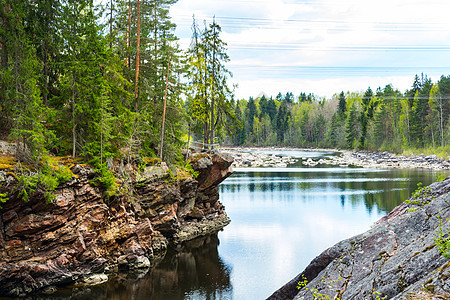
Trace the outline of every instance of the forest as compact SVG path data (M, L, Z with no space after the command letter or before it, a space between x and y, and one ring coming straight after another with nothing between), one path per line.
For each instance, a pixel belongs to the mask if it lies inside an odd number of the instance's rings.
M0 139L14 141L17 146L17 159L35 167L45 163L47 155L68 156L81 159L98 168L106 167L108 162L136 158L155 157L175 164L182 161L181 150L194 140L204 144L215 144L241 146L283 146L361 149L400 152L418 149L429 149L447 156L449 152L450 77L443 76L435 83L425 75L416 75L409 90L402 93L389 84L373 91L369 88L364 92L340 92L330 99L318 98L311 94L301 93L298 97L291 93L236 100L234 94L234 86L230 84L231 73L225 65L229 60L226 41L221 40L221 27L214 21L201 27L193 17L191 46L185 51L181 50L169 14L170 7L177 0L109 0L98 6L88 0L38 0L32 1L0 0Z
M275 98L264 95L255 99L251 97L247 100L239 100L235 106L235 115L243 126L237 129L237 134L225 140L235 145L284 146L332 148L413 153L421 152L434 153L444 157L450 154L450 126L449 122L450 102L450 76L443 76L435 83L424 74L414 76L410 89L402 93L389 84L383 88L379 87L374 92L370 87L364 92L351 92L335 94L331 99L317 99L313 94L302 93L296 98L290 91L283 96L280 92Z
M169 9L174 0L141 1L106 1L103 6L95 6L92 0L43 0L31 1L1 0L0 5L0 124L2 139L9 138L17 143L18 149L17 153L18 159L37 166L47 154L78 156L95 165L103 165L107 159L130 157L159 157L170 162L178 162L180 149L185 143L183 139L187 131L187 111L193 109L192 119L200 118L206 125L209 121L202 115L210 106L192 96L191 105L186 106L181 95L190 95L194 89L209 101L212 92L217 100L215 107L220 108L226 97L221 94L228 91L221 80L227 74L222 63L227 57L223 50L223 42L219 39L220 26L213 24L206 26L195 38L198 44L192 46L190 52L182 53L174 35L175 24L170 21ZM220 123L220 116L210 119ZM193 25L195 36L197 26L194 19ZM184 81L189 77L194 78L191 83Z

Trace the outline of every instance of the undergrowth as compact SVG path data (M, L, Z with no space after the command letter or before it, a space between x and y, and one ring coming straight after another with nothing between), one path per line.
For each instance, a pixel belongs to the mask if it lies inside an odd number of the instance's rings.
M52 160L47 157L43 162L39 170L33 172L29 169L19 167L16 176L18 183L12 192L18 192L17 197L25 201L30 201L30 195L34 194L38 190L42 192L47 203L51 203L55 198L54 192L58 186L70 180L74 175L68 167L62 165L56 164Z
M308 281L304 275L303 276L302 274L301 279L297 284L297 289L300 290L304 289L305 290L311 291L313 299L316 300L340 300L342 299L336 296L332 297L324 293L319 293L317 288L311 288L307 287L308 283ZM387 295L383 296L380 292L376 291L373 288L372 293L372 297L371 299L379 300L383 300L387 299ZM328 281L327 284L330 288L336 283L343 279L340 277L336 278L338 279ZM325 282L325 278L320 278L321 282ZM369 299L364 299L367 300Z
M407 156L418 155L423 154L427 156L431 155L435 155L439 158L444 159L448 159L449 156L450 158L450 146L443 146L445 147L439 146L441 147L429 148L412 148L403 150L402 155Z
M423 207L432 201L436 196L431 194L431 187L429 186L423 187L423 183L419 182L417 185L417 189L413 192L410 198L405 201L406 203L416 205L422 207ZM411 208L407 210L411 212L416 210L418 208Z
M438 227L436 231L436 236L434 240L440 252L445 258L450 259L450 240L449 231L444 231L443 226L443 221L441 217L437 216L438 220L439 218L439 223ZM447 223L450 219L446 219Z

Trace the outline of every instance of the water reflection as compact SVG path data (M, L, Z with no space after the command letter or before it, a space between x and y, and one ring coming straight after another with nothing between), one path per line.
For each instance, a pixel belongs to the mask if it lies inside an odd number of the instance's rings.
M186 243L182 246L176 249L170 249L162 262L137 282L133 277L131 280L125 280L120 277L111 279L107 287L108 299L152 299L156 300L177 299L227 299L231 291L230 280L230 268L223 263L218 254L217 248L219 244L219 240L216 233Z
M264 299L305 268L310 261L324 250L339 241L368 230L373 223L390 211L415 190L419 181L427 185L433 181L433 172L424 170L388 170L353 168L331 168L327 167L311 168L298 167L285 169L264 168L240 169L220 185L221 198L232 221L219 235L220 240L219 253L223 260L233 265L231 275L233 299Z
M221 184L220 189L221 193L247 192L255 195L249 196L253 199L257 198L262 200L273 199L273 195L279 196L280 192L286 192L295 191L295 197L286 194L281 198L288 201L307 200L314 196L328 196L333 195L339 197L342 207L347 199L354 206L364 202L370 213L375 206L382 212L387 213L397 206L399 199L407 199L412 191L416 189L418 182L422 182L426 185L432 182L432 172L425 170L392 170L337 168L292 168L273 171L273 168L256 168L254 169L238 169L234 175Z
M131 300L151 300L206 299L232 299L232 290L230 278L231 268L223 263L218 253L219 238L216 233L186 243L175 249L169 249L164 259L154 268L147 273L119 273L110 276L110 280L105 284L92 287L66 288L52 295L46 295L34 296L33 299L74 299L78 300L87 299Z

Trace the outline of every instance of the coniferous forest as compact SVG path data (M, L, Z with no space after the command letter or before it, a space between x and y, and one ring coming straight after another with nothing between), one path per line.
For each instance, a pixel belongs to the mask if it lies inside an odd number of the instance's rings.
M449 114L450 110L450 76L443 76L435 83L424 74L414 76L410 89L402 93L389 84L383 88L379 87L374 92L370 87L364 92L351 92L335 94L331 99L317 98L313 95L304 93L297 97L288 92L285 96L280 93L275 98L264 95L256 99L240 100L235 107L235 114L243 125L232 139L234 145L243 145L250 144L262 146L284 145L285 146L333 148L414 153L419 152L435 153L444 157L449 156L450 136Z
M229 60L226 41L221 38L221 27L216 23L201 25L193 18L191 47L186 51L181 51L174 33L176 24L170 21L169 8L177 0L110 0L97 7L91 0L40 0L32 1L0 0L0 137L17 143L17 159L38 166L46 155L73 156L100 168L107 161L133 157L158 157L173 164L181 160L181 151L188 141L195 140L207 144L274 146L323 147L377 150L399 152L409 150L429 149L448 156L450 144L450 76L443 76L435 82L423 75L412 75L411 89L401 92L391 85L373 90L369 88L364 92L339 92L331 99L318 98L311 94L302 93L298 96L291 93L237 100L234 96L230 78L232 74L225 65Z

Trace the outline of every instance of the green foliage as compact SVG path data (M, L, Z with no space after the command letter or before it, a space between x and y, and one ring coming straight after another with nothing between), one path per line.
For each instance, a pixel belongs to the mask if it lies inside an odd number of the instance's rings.
M329 298L331 297L325 294L319 293L317 288L308 288L307 286L308 282L305 276L303 274L302 276L302 280L298 282L297 287L298 290L303 289L310 290L312 293L313 299L322 300L328 300L333 299L340 300L340 298ZM328 282L328 283L331 287L333 284L334 283L340 280L341 280L340 276L338 279L331 281ZM324 281L323 277L320 281Z
M430 195L431 189L429 186L425 187L423 187L423 185L420 181L417 185L417 189L412 193L411 197L407 200L405 200L405 203L416 205L422 207L423 207L432 201L436 196L431 194ZM414 211L418 208L412 208L407 211L412 212Z
M346 107L346 101L344 92L342 91L339 96L338 113L343 114L345 113Z
M44 197L47 203L51 203L55 197L54 192L58 186L72 179L73 174L68 167L54 165L47 160L45 162L38 172L25 174L25 170L22 170L21 174L17 176L18 183L14 190L19 192L17 197L25 201L29 201L31 196L38 190L44 193Z
M332 299L339 300L342 299L336 296L334 297L328 296L329 295L323 293L319 293L317 288L311 288L307 287L308 283L308 281L306 277L302 274L301 279L297 284L297 289L299 290L303 289L308 290L312 292L313 299L318 300L328 300ZM375 289L372 290L372 295L373 295L372 299L380 300L384 300L387 299L387 295L383 296L380 292L375 291ZM343 279L340 277L336 278L338 279L327 281L327 285L331 287L334 286L332 285ZM321 282L325 282L325 278L321 278Z
M431 193L431 189L428 185L427 187L423 187L423 183L419 182L417 185L417 189L413 192L412 197L412 199L417 200L418 200L422 198L427 198L430 196L429 193L430 191Z
M348 114L345 124L345 144L347 149L353 149L356 141L357 133L357 117L356 106L352 105Z
M90 181L90 184L102 188L107 199L116 195L118 187L116 183L116 178L112 172L113 171L109 170L106 164L104 164L94 169L97 175L95 178Z
M188 114L192 118L193 124L192 128L197 135L203 134L203 140L205 144L215 144L214 138L216 133L233 132L237 129L234 125L239 123L236 119L233 103L233 88L229 88L228 79L232 74L225 66L229 59L226 49L226 43L220 38L221 28L215 21L207 26L206 25L204 30L200 31L194 18L192 27L193 33L191 47L188 52L188 73L190 81L188 85Z
M194 170L192 166L188 160L184 166L185 170L189 172L194 178L197 178L199 174L199 172Z
M450 77L442 76L434 86L428 78L416 76L413 89L402 93L389 84L373 92L370 88L364 93L347 92L334 95L332 99L320 99L302 92L296 102L287 102L280 92L275 98L265 96L260 98L238 101L239 113L235 115L243 125L243 129L239 133L240 137L245 130L245 138L236 143L236 135L224 136L223 140L239 145L277 146L341 148L382 151L387 151L396 153L407 152L434 154L443 159L450 157L450 124L449 120L450 106L448 99L450 92ZM284 113L283 105L286 105L288 117L287 128L280 118L277 124L277 116L281 109Z
M19 175L18 178L18 184L16 188L19 192L18 197L19 198L27 202L30 200L28 195L34 193L37 187L37 185L39 181L39 177L38 173L33 175Z
M435 175L435 181L438 182L444 181L447 177L448 176L444 173L438 172Z
M449 231L444 231L443 226L443 222L439 215L438 217L439 221L439 225L437 229L436 238L435 236L434 240L440 252L445 258L450 259L450 240ZM447 223L450 219L446 219Z
M163 100L168 76L166 124L163 160L173 163L180 162L179 150L183 145L182 136L190 135L210 142L213 130L219 142L242 145L357 148L398 152L423 149L446 159L450 154L450 100L450 76L443 76L434 84L425 76L415 76L411 89L403 94L389 85L370 93L342 92L329 99L321 99L310 93L301 92L297 97L292 92L280 93L275 98L264 95L260 98L235 101L233 87L228 84L231 74L225 65L229 62L225 41L221 39L221 27L215 22L200 30L194 20L192 45L185 58L182 54L174 34L175 26L170 20L169 9L176 0L158 0L140 5L140 45L138 50L137 7L135 2L113 0L96 16L92 1L84 0L50 1L27 1L9 0L0 11L0 63L0 125L18 145L17 159L39 170L47 153L80 157L97 165L116 159L150 156L158 152L162 123ZM54 181L43 178L44 185L55 186ZM178 78L189 78L189 84L183 85ZM186 94L187 102L183 103L182 93Z
M8 193L0 193L0 203L4 203L9 200L9 196ZM2 207L0 204L0 209L2 209Z

